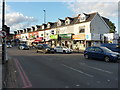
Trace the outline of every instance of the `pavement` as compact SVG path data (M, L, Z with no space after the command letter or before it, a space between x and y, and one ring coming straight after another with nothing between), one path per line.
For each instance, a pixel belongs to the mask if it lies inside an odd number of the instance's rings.
M73 50L73 53L84 53L84 50Z

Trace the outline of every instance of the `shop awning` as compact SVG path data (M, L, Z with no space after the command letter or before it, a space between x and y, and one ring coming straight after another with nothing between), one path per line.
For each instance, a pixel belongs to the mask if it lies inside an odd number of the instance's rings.
M39 37L37 38L32 42L39 42L43 40L43 37Z

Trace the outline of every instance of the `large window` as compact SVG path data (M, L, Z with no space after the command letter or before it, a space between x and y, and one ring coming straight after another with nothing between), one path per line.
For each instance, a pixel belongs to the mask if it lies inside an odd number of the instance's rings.
M54 30L51 30L51 34L54 34Z
M79 33L85 33L85 29L84 28L80 28Z

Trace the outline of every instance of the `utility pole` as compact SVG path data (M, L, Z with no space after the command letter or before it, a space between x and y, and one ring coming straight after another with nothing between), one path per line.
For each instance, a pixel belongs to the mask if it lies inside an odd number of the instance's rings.
M6 59L6 47L5 49L6 41L6 37L2 37L2 64L4 64ZM2 7L3 5L2 10L2 31L5 31L5 0L3 0L3 4Z
M44 25L46 22L46 10L42 10L44 11ZM45 42L45 29L44 31L44 44Z

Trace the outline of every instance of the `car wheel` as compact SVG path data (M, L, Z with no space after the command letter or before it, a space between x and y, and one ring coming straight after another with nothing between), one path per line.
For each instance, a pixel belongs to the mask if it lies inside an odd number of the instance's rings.
M111 59L107 56L105 56L104 60L107 62L111 61L109 60Z
M89 56L86 54L84 55L85 59L89 59Z
M37 52L38 54L38 51Z
M64 49L63 53L65 54L66 52Z

